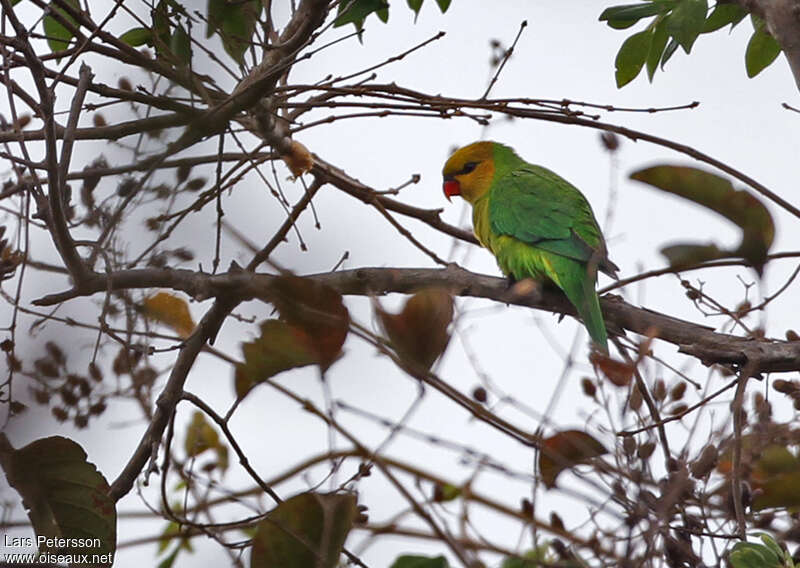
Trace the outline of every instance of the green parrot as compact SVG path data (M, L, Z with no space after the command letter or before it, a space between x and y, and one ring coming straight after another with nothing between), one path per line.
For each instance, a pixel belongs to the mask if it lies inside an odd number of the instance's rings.
M460 195L472 205L474 233L482 245L493 253L502 272L515 281L531 278L554 284L563 291L582 319L595 346L607 353L607 333L595 287L598 269L615 278L618 267L608 259L604 238L588 202L582 193L567 181L548 169L525 162L509 147L495 142L481 141L459 148L447 161L443 170L443 190L447 198Z

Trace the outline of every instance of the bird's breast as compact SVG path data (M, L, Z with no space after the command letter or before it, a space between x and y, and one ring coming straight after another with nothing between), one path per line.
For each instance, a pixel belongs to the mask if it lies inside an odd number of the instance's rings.
M476 237L480 242L482 246L493 252L492 243L492 238L489 215L489 205L488 198L482 198L473 203L473 231Z

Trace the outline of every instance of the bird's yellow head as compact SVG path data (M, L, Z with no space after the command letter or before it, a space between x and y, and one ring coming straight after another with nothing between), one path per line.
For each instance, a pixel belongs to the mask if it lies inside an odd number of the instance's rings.
M460 195L469 202L473 203L487 192L491 186L495 171L494 150L496 144L492 142L476 142L459 149L448 159L443 169L443 191L448 200L453 196Z

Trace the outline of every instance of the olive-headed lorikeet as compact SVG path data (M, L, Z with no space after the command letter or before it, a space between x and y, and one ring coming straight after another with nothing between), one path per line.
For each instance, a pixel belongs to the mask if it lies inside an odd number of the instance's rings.
M443 170L445 194L448 198L459 195L472 205L474 233L483 246L493 253L503 274L515 280L529 278L552 283L563 291L582 319L594 344L607 353L607 334L595 287L598 269L615 278L618 267L608 259L604 238L588 202L582 193L567 181L548 169L525 162L509 146L482 140L460 148L447 161Z

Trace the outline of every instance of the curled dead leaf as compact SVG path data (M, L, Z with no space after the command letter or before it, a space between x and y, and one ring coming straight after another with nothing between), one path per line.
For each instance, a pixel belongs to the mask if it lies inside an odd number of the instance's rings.
M450 337L447 329L453 317L453 302L451 294L443 288L426 288L413 295L406 303L400 313L394 314L384 311L376 300L375 309L380 322L394 349L403 361L410 365L427 371L446 348Z
M579 430L566 430L544 439L539 454L539 470L542 480L547 488L554 487L557 476L564 470L586 462L590 459L608 453L607 449L597 440L589 434Z
M635 366L629 363L618 361L609 356L597 351L593 351L589 358L594 367L599 369L614 385L622 387L628 385L635 370Z

